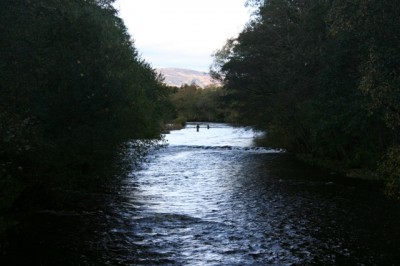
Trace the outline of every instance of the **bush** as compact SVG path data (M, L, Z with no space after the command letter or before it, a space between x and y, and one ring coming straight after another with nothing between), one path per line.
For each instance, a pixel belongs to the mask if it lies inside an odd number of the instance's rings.
M385 192L390 198L400 199L400 146L389 149L389 150L381 162L379 166L379 175L383 178L385 185Z

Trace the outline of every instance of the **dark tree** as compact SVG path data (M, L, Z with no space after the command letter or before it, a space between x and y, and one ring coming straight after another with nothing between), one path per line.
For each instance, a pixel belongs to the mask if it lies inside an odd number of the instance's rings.
M216 53L212 69L215 76L223 80L232 104L238 112L241 121L252 124L267 130L268 139L271 145L282 147L322 164L346 171L354 169L368 169L374 172L379 168L381 174L391 185L390 194L399 193L399 186L400 175L394 170L399 163L399 94L399 37L400 9L393 1L361 0L352 1L314 0L275 0L261 1L253 0L248 3L257 7L258 12L236 39L228 40L225 46ZM383 161L380 159L387 153Z
M152 68L140 58L122 21L118 16L110 0L42 0L38 1L20 0L2 0L0 4L0 174L0 189L4 196L1 200L3 210L10 208L15 200L22 197L29 198L32 193L54 195L54 189L77 188L88 187L90 183L97 183L95 171L113 159L117 153L119 145L129 140L157 138L162 120L162 103L166 101L165 89Z

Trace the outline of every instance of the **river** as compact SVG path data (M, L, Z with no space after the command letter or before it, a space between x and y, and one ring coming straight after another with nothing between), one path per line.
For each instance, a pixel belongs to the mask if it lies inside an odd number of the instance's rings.
M124 177L116 192L100 195L104 204L78 213L61 213L42 212L36 220L42 234L33 236L37 239L30 251L29 261L43 264L88 265L400 265L400 209L398 204L385 199L376 185L364 181L348 179L336 174L304 165L296 161L283 151L255 146L253 139L259 134L250 128L234 127L224 124L209 124L209 129L202 123L197 133L195 124L190 124L185 128L166 135L167 146L152 151L141 164ZM32 235L23 241L31 242Z

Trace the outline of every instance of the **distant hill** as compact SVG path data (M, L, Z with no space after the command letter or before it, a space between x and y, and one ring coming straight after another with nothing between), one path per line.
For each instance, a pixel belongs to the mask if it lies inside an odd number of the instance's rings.
M199 86L203 88L209 85L213 84L217 85L220 84L212 79L209 73L202 72L193 70L176 68L160 68L155 71L162 74L165 78L165 83L170 86L174 86L179 87L184 84L190 84L195 83Z

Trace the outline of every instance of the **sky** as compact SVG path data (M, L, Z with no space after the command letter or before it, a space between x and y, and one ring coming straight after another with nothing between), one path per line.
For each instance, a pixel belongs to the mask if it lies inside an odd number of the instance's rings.
M223 46L228 38L236 37L250 18L251 10L245 7L246 0L117 0L114 5L119 11L119 15L124 21L140 55L144 59L154 68L160 68L169 67L190 69L207 72L212 62L212 54Z

